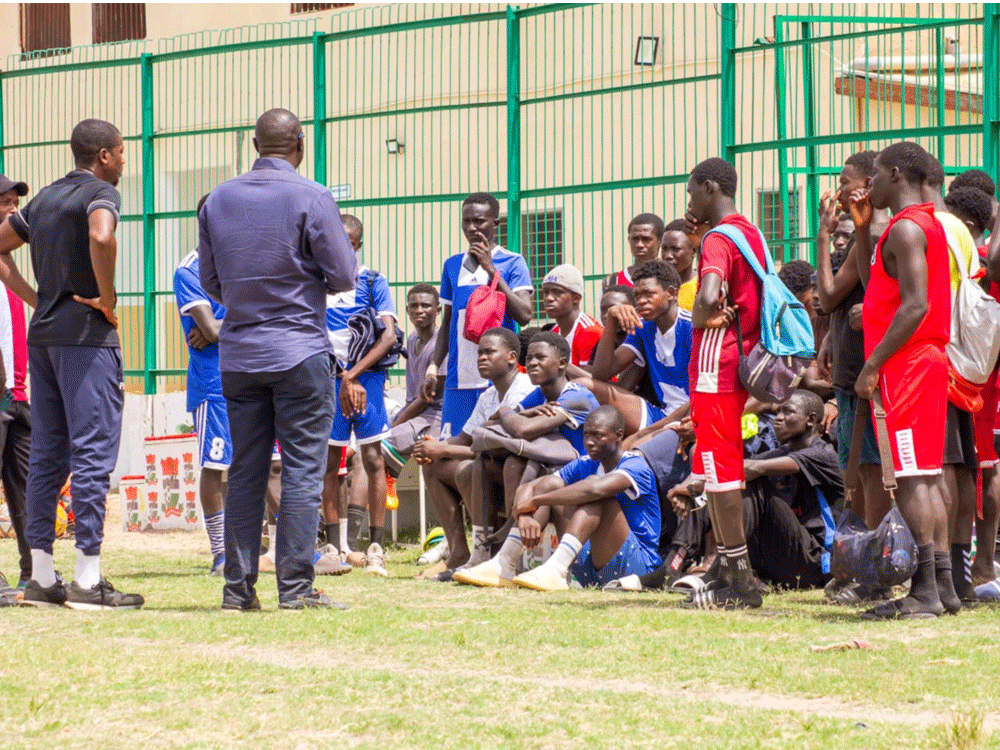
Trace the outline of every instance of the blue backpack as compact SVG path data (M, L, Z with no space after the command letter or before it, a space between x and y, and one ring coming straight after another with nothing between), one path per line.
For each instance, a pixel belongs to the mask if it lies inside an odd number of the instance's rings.
M792 294L774 271L770 253L762 233L760 239L765 251L766 271L761 265L742 231L731 225L722 224L709 231L722 234L734 243L754 272L762 280L761 331L760 341L748 355L744 353L743 339L739 316L736 321L739 350L739 379L750 394L760 401L768 403L783 403L796 388L815 355L813 331L807 310Z

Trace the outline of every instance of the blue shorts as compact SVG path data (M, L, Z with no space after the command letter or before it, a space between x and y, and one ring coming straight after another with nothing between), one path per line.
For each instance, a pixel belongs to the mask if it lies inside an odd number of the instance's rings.
M640 425L641 430L663 419L668 416L667 412L647 401L646 400L644 413Z
M443 396L441 422L441 432L440 436L442 440L459 435L462 431L467 421L472 414L479 397L486 389L466 389L446 388Z
M340 378L335 379L334 417L329 444L336 446L346 446L350 444L352 430L357 444L365 444L377 442L390 434L385 404L384 389L386 373L380 370L361 373L357 381L367 392L366 410L363 414L345 417L340 406L339 396L342 382Z
M233 450L227 406L225 401L209 399L198 405L194 413L195 429L198 441L198 453L201 467L218 470L228 469L232 461Z
M837 443L839 464L842 471L846 471L849 462L850 444L853 431L858 398L856 394L834 389L838 407L837 428ZM880 455L871 418L866 421L860 463L862 464L881 465Z
M636 536L631 532L613 558L600 570L595 569L591 554L591 545L588 539L571 567L570 571L582 587L601 587L609 582L630 574L642 575L649 572L659 565L652 566L644 553Z

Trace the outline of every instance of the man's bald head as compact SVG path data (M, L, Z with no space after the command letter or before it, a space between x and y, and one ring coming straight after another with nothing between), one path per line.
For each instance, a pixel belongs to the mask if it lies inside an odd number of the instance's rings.
M254 144L261 157L273 157L285 159L297 167L301 163L303 154L303 130L300 122L295 114L286 109L276 108L263 113L256 122Z

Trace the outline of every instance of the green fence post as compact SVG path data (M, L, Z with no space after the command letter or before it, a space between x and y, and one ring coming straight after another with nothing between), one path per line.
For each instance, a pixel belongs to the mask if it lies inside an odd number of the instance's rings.
M506 14L507 69L507 143L508 147L507 228L507 247L513 252L521 253L521 130L520 111L520 34L518 8L507 5Z
M780 46L784 39L784 24L777 24L775 30L775 40L778 46L775 47L775 96L776 136L779 141L784 141L787 136L786 116L787 106L786 93L787 73L785 67L784 47ZM779 177L778 184L780 204L782 208L782 237L784 241L781 250L782 263L787 262L789 258L789 245L787 241L790 237L789 195L788 176L788 154L786 148L778 147L777 156Z
M939 128L944 128L946 124L946 102L944 57L946 46L943 28L938 28L935 33L935 50L936 68L935 72L936 106L936 123ZM941 159L945 159L945 136L942 134L937 136L937 152ZM960 101L961 95L956 84L955 100L956 122L958 112L961 106ZM956 60L956 80L958 75L958 65ZM961 159L956 153L956 160Z
M813 73L813 54L811 38L811 22L801 23L802 52L802 63L805 137L815 137L817 129L817 115L815 89ZM819 199L817 164L817 146L811 145L806 148L807 173L806 178L806 215L808 219L809 237L815 237L818 229L818 217L817 210ZM814 245L809 243L810 261L815 264Z
M313 119L315 146L315 152L314 159L315 163L314 176L315 181L323 185L327 185L327 149L326 128L327 106L326 73L326 42L323 33L316 31L313 35L312 41L313 57Z
M722 3L720 9L720 111L722 115L720 125L720 145L725 159L732 163L736 160L733 148L735 141L736 86L735 75L736 5L732 3Z
M982 47L984 51L983 66L982 112L983 120L983 154L984 170L996 181L1000 181L1000 154L998 150L1000 135L1000 99L995 81L1000 80L1000 3L984 3L984 12ZM990 86L989 81L995 82Z
M154 122L153 113L153 82L151 53L143 53L140 62L141 69L142 131L141 135L143 172L142 179L143 201L142 213L143 233L143 270L144 338L144 393L149 394L156 393L156 376L154 372L157 363L156 312L157 299L154 293L156 286L156 257L155 220L153 215L155 211L155 183L153 141Z
M0 174L5 174L5 150L4 127L3 87L3 77L0 75Z

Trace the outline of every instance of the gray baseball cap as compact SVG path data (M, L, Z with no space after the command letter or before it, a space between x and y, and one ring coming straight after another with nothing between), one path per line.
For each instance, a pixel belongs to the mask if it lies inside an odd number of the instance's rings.
M15 190L19 196L25 196L29 190L28 185L24 182L16 182L11 180L4 175L0 175L0 194L5 193L11 190Z

